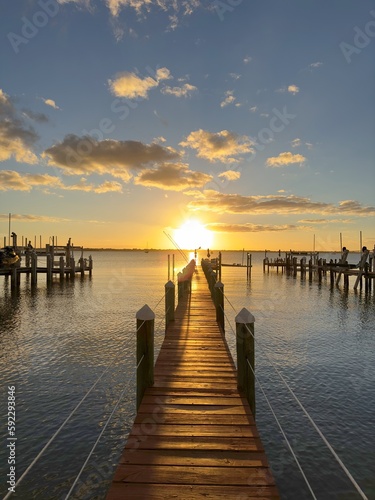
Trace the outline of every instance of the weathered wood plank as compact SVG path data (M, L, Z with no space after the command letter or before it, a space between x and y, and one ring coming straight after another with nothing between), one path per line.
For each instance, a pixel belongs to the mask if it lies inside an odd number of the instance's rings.
M178 499L187 500L202 500L202 498L210 500L230 499L247 500L255 499L260 500L279 499L277 488L274 486L227 486L222 485L218 486L196 485L186 485L148 484L114 483L106 500L124 500L124 498L135 500L174 500Z

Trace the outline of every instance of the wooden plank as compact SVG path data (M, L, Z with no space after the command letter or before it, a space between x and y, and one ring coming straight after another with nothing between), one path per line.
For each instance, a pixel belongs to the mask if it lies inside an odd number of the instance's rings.
M232 437L202 436L189 436L191 437L177 436L157 437L144 434L137 436L130 434L125 447L128 449L142 449L146 450L153 449L167 449L172 450L176 449L193 450L207 450L218 451L229 450L234 451L238 450L243 451L264 451L262 444L259 438L247 438L247 439Z
M113 480L116 482L153 483L160 484L180 484L219 485L223 484L232 485L248 486L252 484L259 486L266 486L273 483L272 477L268 469L264 467L254 467L250 469L247 467L233 467L224 469L221 467L215 467L173 466L162 466L152 464L152 467L147 467L140 465L127 464L126 466L120 465L117 469Z
M187 500L202 500L202 498L210 500L218 500L223 499L228 500L250 500L254 499L258 500L279 499L277 488L274 486L234 486L196 485L192 484L186 485L154 484L114 483L106 500L122 500L126 499L137 500L174 500L178 499Z
M203 437L208 436L212 437L216 436L220 437L225 436L226 438L235 437L250 438L259 437L256 427L248 425L215 425L211 424L207 425L201 424L197 425L189 424L180 425L178 418L174 422L169 424L157 422L154 420L150 422L142 424L135 423L132 428L131 435L139 435L146 434L150 436Z

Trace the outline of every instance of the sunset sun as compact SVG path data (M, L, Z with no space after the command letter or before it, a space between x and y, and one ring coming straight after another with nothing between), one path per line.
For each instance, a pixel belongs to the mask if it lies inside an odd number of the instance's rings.
M174 231L174 238L180 248L185 249L196 249L200 247L206 249L212 246L213 238L213 233L207 229L205 227L202 223L196 220L189 220L182 225Z

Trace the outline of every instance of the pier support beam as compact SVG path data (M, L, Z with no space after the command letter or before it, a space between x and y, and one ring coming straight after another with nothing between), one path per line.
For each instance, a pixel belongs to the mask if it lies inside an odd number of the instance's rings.
M33 252L31 255L31 285L33 286L37 284L37 256L36 252Z
M136 314L137 340L137 412L138 410L146 389L154 384L154 328L155 314L146 303Z
M247 399L253 415L255 419L256 404L255 403L255 360L254 337L254 327L255 317L244 307L235 318L236 326L236 338L237 360L237 380L238 388L244 392Z

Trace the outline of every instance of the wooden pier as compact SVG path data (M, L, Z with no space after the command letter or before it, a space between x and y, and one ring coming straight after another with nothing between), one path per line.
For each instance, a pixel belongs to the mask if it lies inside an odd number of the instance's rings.
M46 245L46 247L37 249L25 247L17 247L16 252L21 259L18 264L0 269L0 276L10 277L12 290L20 288L21 275L31 276L31 284L36 286L38 279L38 275L43 274L46 276L47 284L51 283L54 275L58 275L60 279L69 278L74 279L77 273L83 276L87 272L91 277L93 266L93 261L91 255L87 258L83 257L83 247L73 247L70 242L65 246ZM74 256L74 251L82 253L76 264ZM44 260L43 265L40 265L40 258Z
M339 284L341 277L343 277L344 287L349 288L349 277L355 277L354 289L356 290L359 286L362 290L364 282L365 291L372 291L372 283L375 278L375 265L374 252L370 253L367 249L362 253L358 265L351 265L347 263L348 250L344 251L339 260L331 260L327 262L327 260L319 257L318 253L311 254L307 261L308 254L302 257L298 257L292 252L287 252L285 258L278 257L274 259L270 259L266 256L263 260L263 271L268 273L270 269L276 269L277 272L281 271L294 276L300 273L302 279L308 275L310 282L315 275L320 283L323 278L329 276L331 286Z
M253 316L244 309L236 319L240 341L237 345L237 352L243 351L241 375L236 369L225 339L222 320L218 321L218 312L214 305L203 273L195 272L191 281L179 293L179 304L170 316L168 303L174 304L174 284L170 281L166 286L166 335L154 368L153 363L153 337L150 332L154 319L152 311L146 305L137 316L137 336L144 330L137 348L138 372L138 412L107 496L107 500L119 500L125 498L136 500L152 499L243 499L252 498L275 499L279 497L255 423L248 401L249 390L242 387L247 382L241 382L248 374L248 358L254 366L254 352L244 354L252 339L242 327ZM218 282L215 289L223 285ZM169 303L168 289L171 294Z

